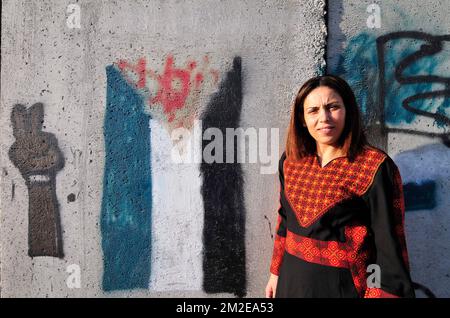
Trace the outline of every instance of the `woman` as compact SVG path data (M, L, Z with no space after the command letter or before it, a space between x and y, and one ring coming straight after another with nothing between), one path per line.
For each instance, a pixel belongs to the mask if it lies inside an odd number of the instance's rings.
M280 192L280 204L273 255L270 269L271 275L266 288L266 297L415 297L410 276L404 229L404 205L401 178L397 166L386 153L368 144L362 128L356 99L349 85L342 79L336 76L323 76L309 79L300 89L296 97L289 126L286 149L279 162Z

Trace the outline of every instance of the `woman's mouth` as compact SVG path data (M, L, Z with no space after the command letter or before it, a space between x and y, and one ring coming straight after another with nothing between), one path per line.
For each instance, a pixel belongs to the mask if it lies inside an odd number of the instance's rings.
M328 126L326 127L321 128L317 129L320 130L318 131L324 134L326 134L332 132L332 130L335 128L332 126Z

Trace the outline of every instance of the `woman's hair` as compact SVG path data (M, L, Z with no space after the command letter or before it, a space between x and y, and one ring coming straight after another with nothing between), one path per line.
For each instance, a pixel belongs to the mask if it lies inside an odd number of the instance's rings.
M345 124L342 133L337 142L338 146L347 148L347 154L350 161L353 161L357 154L362 151L363 147L368 144L362 125L360 114L355 96L351 88L346 81L337 76L331 75L313 77L305 82L298 92L294 102L287 134L286 149L286 155L296 160L308 155L314 155L316 152L316 141L309 133L307 127L303 127L304 117L304 102L306 98L315 88L323 86L329 87L338 93L342 98L346 112L345 117Z

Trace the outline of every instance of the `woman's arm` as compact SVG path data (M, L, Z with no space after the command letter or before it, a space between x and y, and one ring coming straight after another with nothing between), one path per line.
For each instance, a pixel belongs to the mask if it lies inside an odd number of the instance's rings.
M286 215L281 200L281 196L284 191L284 181L283 164L286 157L284 152L279 162L279 169L280 191L279 202L278 215L273 252L271 265L270 268L270 272L275 275L279 276L279 269L281 265L284 252L285 245L286 231Z
M367 288L365 296L369 298L386 297L415 297L410 275L404 228L404 215L405 211L402 182L399 170L391 158L387 157L380 167L374 178L373 184L364 198L369 207L371 224L370 225L374 238L376 253L375 264L379 266L381 273L381 277L380 288Z
M279 201L278 216L275 237L272 259L270 267L270 271L271 275L268 283L266 287L266 297L271 298L275 297L276 288L278 279L279 272L282 262L285 248L286 228L286 215L282 205L281 196L284 190L284 179L283 166L286 156L284 152L280 159L279 164L279 169L280 191Z

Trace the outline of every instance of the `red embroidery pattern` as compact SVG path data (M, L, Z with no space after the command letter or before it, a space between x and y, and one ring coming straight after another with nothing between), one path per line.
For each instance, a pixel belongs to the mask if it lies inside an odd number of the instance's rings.
M275 240L273 252L272 260L270 268L270 271L272 274L279 275L279 270L282 263L284 251L285 251L285 244L286 238L278 235L276 235Z
M276 275L280 274L279 273L279 269L281 265L284 253L285 247L285 236L282 236L278 235L278 233L282 225L284 230L283 233L285 234L285 226L283 218L280 212L282 208L281 201L281 185L280 187L279 203L280 202L278 209L278 215L277 224L275 232L276 236L275 237L274 249L273 252L271 265L270 272Z
M359 295L363 297L367 287L366 282L366 270L371 256L367 247L367 227L360 225L353 225L345 228L345 232L346 242L328 241L322 241L300 236L287 230L285 245L286 252L299 258L309 262L323 265L350 269L354 283Z
M395 165L394 176L394 188L393 199L394 211L395 225L396 223L395 229L402 251L402 256L405 263L409 271L409 262L406 244L404 221L405 208L403 190L402 182L400 173L397 167Z
M330 169L320 168L316 158L309 157L303 161L285 163L285 192L299 222L303 226L308 226L324 214L329 207L353 195L362 195L369 188L380 165L386 157L384 153L375 150L367 149L365 153L355 159L354 165L348 162L348 159L333 161ZM374 256L371 252L375 250L370 244L367 227L360 224L351 224L345 227L345 242L329 241L322 241L298 235L287 230L285 241L282 237L283 252L274 251L274 255L282 255L277 259L280 263L284 249L290 254L309 262L333 267L348 268L351 273L355 287L360 297L373 298L391 298L398 297L379 288L367 288L367 266L374 261ZM408 265L408 260L404 230L404 201L401 177L397 167L395 165L393 200L396 230L402 249L404 261ZM336 200L324 190L327 183L322 180L331 180L331 187L328 183L328 188L333 188L329 193L338 193ZM319 192L320 200L310 198ZM279 226L282 218L279 218ZM359 164L363 167L358 169Z
M286 241L286 251L290 254L309 262L336 267L349 268L347 250L343 243L332 241L322 241L300 236L292 232L288 231Z
M335 205L355 195L360 197L368 189L379 166L386 157L386 154L378 150L371 148L366 148L362 153L355 158L354 162L349 162L347 157L336 158L324 167L321 168L316 156L309 156L297 161L286 159L284 163L285 189L286 197L295 214L300 225L304 227L308 227Z
M366 242L367 234L367 228L362 225L350 225L345 228L346 245L349 251L349 269L350 269L355 287L360 297L364 297L364 293L367 288L367 280L366 282L367 274L366 269L370 262L371 256Z
M399 296L394 295L387 292L381 289L377 288L368 288L365 293L364 298L399 298Z

